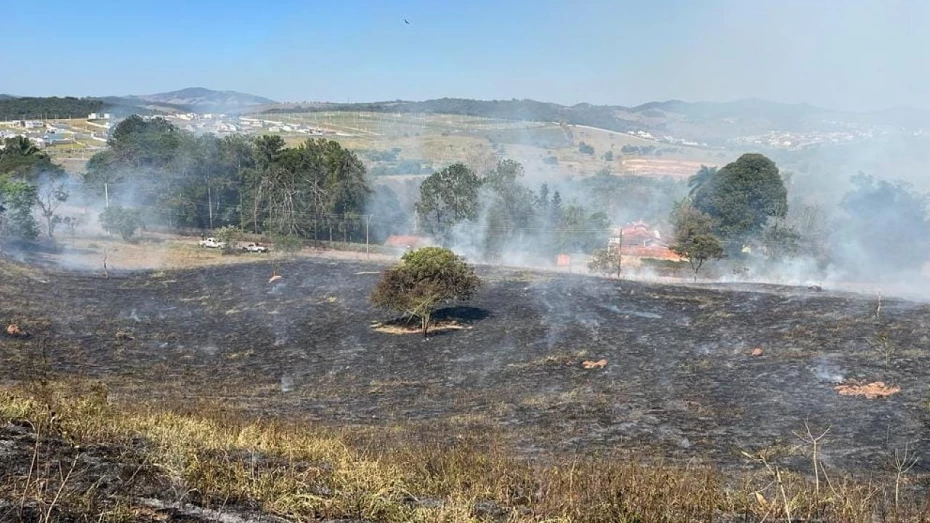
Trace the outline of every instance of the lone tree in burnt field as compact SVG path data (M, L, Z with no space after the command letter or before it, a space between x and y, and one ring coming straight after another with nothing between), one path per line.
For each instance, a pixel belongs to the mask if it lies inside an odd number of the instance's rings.
M675 243L669 247L674 253L688 260L694 272L695 281L699 271L707 260L724 258L725 252L723 246L717 237L712 234L714 220L691 205L689 201L685 200L677 205L672 214L671 220L675 228Z
M419 319L423 335L427 336L433 312L439 305L453 301L464 301L470 299L481 284L474 268L448 249L439 247L426 247L406 253L398 264L384 272L381 279L371 295L371 301L375 306L403 313L406 317Z

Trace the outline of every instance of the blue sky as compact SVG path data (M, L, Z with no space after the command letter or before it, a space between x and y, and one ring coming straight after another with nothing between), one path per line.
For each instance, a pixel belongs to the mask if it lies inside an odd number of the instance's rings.
M234 0L48 1L15 3L3 10L0 43L8 59L16 55L16 68L4 67L0 92L22 95L76 95L145 94L195 86L249 92L282 101L326 100L331 101L415 100L447 96L487 99L530 98L569 104L581 102L627 105L670 99L725 101L753 97L788 102L806 102L833 108L863 110L907 105L930 108L930 1L825 0L487 1L299 1L245 2Z

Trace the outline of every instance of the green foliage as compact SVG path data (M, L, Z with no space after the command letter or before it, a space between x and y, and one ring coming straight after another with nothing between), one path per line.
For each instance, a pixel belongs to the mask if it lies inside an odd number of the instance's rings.
M215 231L214 235L219 241L224 243L225 245L223 250L228 253L237 250L237 243L241 240L243 233L240 228L233 226L223 226Z
M717 237L712 234L715 224L713 219L694 207L686 200L676 206L671 218L675 232L675 243L669 248L678 255L688 260L696 278L698 272L707 260L719 259L724 256L723 246Z
M534 193L519 183L525 172L521 164L512 160L500 160L495 168L485 177L484 186L485 196L481 199L486 202L486 213L487 225L484 249L486 258L492 260L499 258L505 246L518 250L525 251L532 248L532 239L527 231L534 225L537 214L537 200Z
M590 145L581 140L578 147L578 151L583 154L593 155L595 153L595 149Z
M371 295L371 300L374 305L385 309L397 311L411 318L419 318L424 336L428 335L428 331L433 311L441 304L453 301L464 301L470 299L480 286L481 282L474 268L450 250L439 247L426 247L406 253L398 264L384 272L381 279Z
M33 209L38 195L38 187L23 181L0 181L0 206L3 210L2 215L2 237L10 237L28 241L35 240L39 234L39 228L38 223L33 213Z
M58 166L52 163L50 158L43 152L28 138L19 136L4 139L0 151L0 180L16 179L34 182L41 176L57 177L64 174L63 170Z
M727 243L731 252L738 253L744 243L758 237L766 223L772 218L784 218L787 212L787 192L777 167L771 160L760 154L744 154L736 161L725 166L711 176L693 196L694 206L715 220L715 234Z
M609 162L613 161L614 157L613 151L608 150L602 155L602 159L607 162Z
M102 226L106 231L112 234L119 234L123 240L129 241L135 233L142 225L141 214L138 209L126 208L116 205L105 208L100 215L99 219Z
M588 264L588 268L592 272L605 275L615 275L619 279L622 269L622 256L619 249L603 248L594 251Z
M606 243L609 233L609 220L604 212L595 212L591 213L577 202L573 200L563 208L559 205L553 205L552 212L558 214L558 220L555 232L555 240L558 252L590 252Z
M208 229L233 225L259 233L319 238L321 234L339 231L344 238L360 239L364 232L360 216L370 193L364 167L356 155L332 140L310 140L289 149L280 136L251 137L236 135L220 138L210 135L197 136L181 131L162 118L147 119L135 116L126 119L115 128L109 140L110 149L96 155L89 161L85 178L88 189L102 195L105 185L112 200L118 203L131 201L148 215L169 226Z
M0 121L43 118L83 118L94 112L101 112L105 106L103 101L89 98L61 97L16 97L7 99L0 99Z
M465 164L458 163L449 166L429 176L420 187L420 199L415 208L422 215L424 228L444 242L450 241L451 228L465 220L474 220L478 217L479 205L478 192L482 182Z
M702 165L698 171L695 174L688 178L688 185L690 192L689 194L693 197L706 183L716 175L718 169L715 167L710 167Z

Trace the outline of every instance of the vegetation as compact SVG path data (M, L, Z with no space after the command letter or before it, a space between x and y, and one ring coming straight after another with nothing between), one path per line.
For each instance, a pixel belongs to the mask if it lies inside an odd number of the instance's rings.
M141 215L137 209L125 208L118 205L114 205L104 209L99 218L102 226L106 231L112 234L119 234L123 240L129 241L135 233L142 225Z
M521 459L509 444L495 434L447 423L393 425L385 428L333 428L314 422L259 419L207 400L172 405L112 399L106 385L52 379L25 389L5 386L0 394L0 423L28 428L30 444L34 438L33 474L4 482L4 498L19 501L21 506L4 508L11 514L36 510L35 520L139 521L153 519L153 506L139 492L176 499L180 489L189 508L219 508L232 519L240 509L253 510L291 520L440 521L631 521L656 523L674 521L814 521L856 523L880 521L923 521L927 504L897 486L912 477L904 468L862 479L831 473L828 490L804 473L773 466L767 454L752 455L754 468L732 475L696 463L685 467L604 456L530 461ZM111 481L98 481L103 471ZM813 467L824 466L814 456Z
M4 139L0 151L0 181L14 179L34 183L41 177L59 177L64 174L63 170L52 162L48 155L43 152L29 139L21 136L16 136Z
M692 206L689 201L682 201L673 212L672 219L675 229L675 243L669 248L675 253L688 260L696 279L699 271L707 260L723 258L724 250L719 240L712 233L714 226L713 219Z
M33 214L34 206L38 196L38 187L25 181L8 180L0 184L0 222L2 222L2 229L0 233L4 239L9 237L22 240L35 240L39 234L38 223Z
M438 305L455 300L464 301L469 299L479 287L481 283L473 268L450 250L439 247L425 247L406 253L402 258L401 263L385 271L371 296L372 303L379 307L400 312L409 318L417 318L420 322L423 335L427 336L433 312Z
M146 119L135 116L122 121L114 130L109 141L109 149L96 155L89 161L85 183L90 191L102 193L106 188L117 202L137 202L150 221L163 223L170 226L209 229L232 225L257 233L292 235L308 238L343 236L343 240L363 238L364 230L361 219L369 193L365 169L358 157L333 141L310 139L293 148L287 148L279 136L248 137L236 135L220 138L210 135L196 136L181 131L162 118Z
M87 98L63 97L16 97L12 98L0 99L0 121L46 118L86 118L90 113L101 112L105 106L102 100Z
M746 242L757 239L770 218L784 218L787 213L787 192L778 168L771 160L760 154L744 154L736 161L725 166L708 178L694 194L693 205L714 220L714 233L727 245L729 253L738 255Z
M592 253L588 266L589 270L593 272L609 276L614 275L620 279L622 268L622 255L619 249L604 248L596 250Z
M578 151L583 154L591 155L595 154L595 150L592 146L588 144L581 140L578 147Z
M406 102L402 101L375 103L349 104L317 104L305 107L290 107L282 109L269 109L268 113L328 112L335 111L389 113L428 113L464 115L506 120L546 122L563 122L569 124L591 126L616 131L626 131L638 128L640 124L618 118L614 107L583 104L568 107L550 103L537 102L532 100L509 100L489 101L449 98L418 102Z
M477 219L479 207L478 193L481 182L472 170L459 162L429 176L422 184L420 190L420 199L416 206L417 212L422 216L425 229L447 244L451 241L452 228L460 222Z

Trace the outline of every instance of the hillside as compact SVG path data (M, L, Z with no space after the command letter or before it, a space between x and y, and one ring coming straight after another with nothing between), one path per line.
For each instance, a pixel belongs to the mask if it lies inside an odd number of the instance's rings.
M171 108L203 113L216 112L240 112L253 107L262 105L275 104L273 100L258 96L232 91L217 91L199 87L193 87L175 91L145 95L130 95L121 98L133 101L141 105L165 106Z
M810 454L797 434L831 431L818 456L836 489L848 488L847 476L868 478L869 500L862 511L878 510L895 483L887 479L889 454L909 444L922 449L930 439L926 420L927 340L923 333L928 305L885 299L879 318L874 297L768 286L709 287L659 285L558 274L481 268L485 284L472 303L440 311L435 335L426 341L395 323L383 328L392 315L371 307L368 296L384 265L323 259L316 261L265 262L133 274L49 273L15 265L0 275L0 316L30 336L6 335L0 357L0 456L0 511L33 500L40 511L59 490L63 510L88 510L87 502L150 506L174 502L184 491L195 508L256 510L298 520L439 521L442 506L479 501L523 517L508 520L663 521L760 521L771 509L713 502L707 510L747 517L682 518L668 496L654 491L624 511L596 513L606 502L585 497L577 513L561 503L578 495L547 484L555 470L570 470L584 496L613 495L622 483L618 464L649 467L657 457L663 467L632 476L638 484L666 469L672 481L655 480L661 492L684 476L669 467L717 471L703 483L747 489L729 495L756 500L779 496L763 467L778 466L790 496L812 494L794 474L810 473ZM38 476L56 486L28 497L14 488L39 459ZM920 500L925 463L919 462L901 492L906 501ZM872 398L844 393L877 380L888 384L889 397ZM877 521L866 517L820 512L806 521ZM623 519L651 504L666 517ZM516 475L521 479L489 491L488 480ZM523 473L529 463L552 463L555 469ZM899 347L895 352L879 350L882 339ZM416 517L403 507L431 510ZM61 481L70 466L74 481ZM764 466L746 455L765 456ZM504 521L477 517L462 521ZM272 270L283 278L269 283Z
M728 102L686 102L677 100L648 103L633 107L581 104L570 106L527 100L494 100L488 101L454 98L444 98L417 102L395 101L349 104L316 103L312 104L286 104L258 107L254 111L268 114L346 111L357 112L447 114L523 121L567 123L623 132L637 130L705 143L720 145L732 140L775 132L811 134L826 133L866 134L894 129L918 130L930 128L930 112L906 108L862 113L830 110L806 104L790 104L751 99Z

